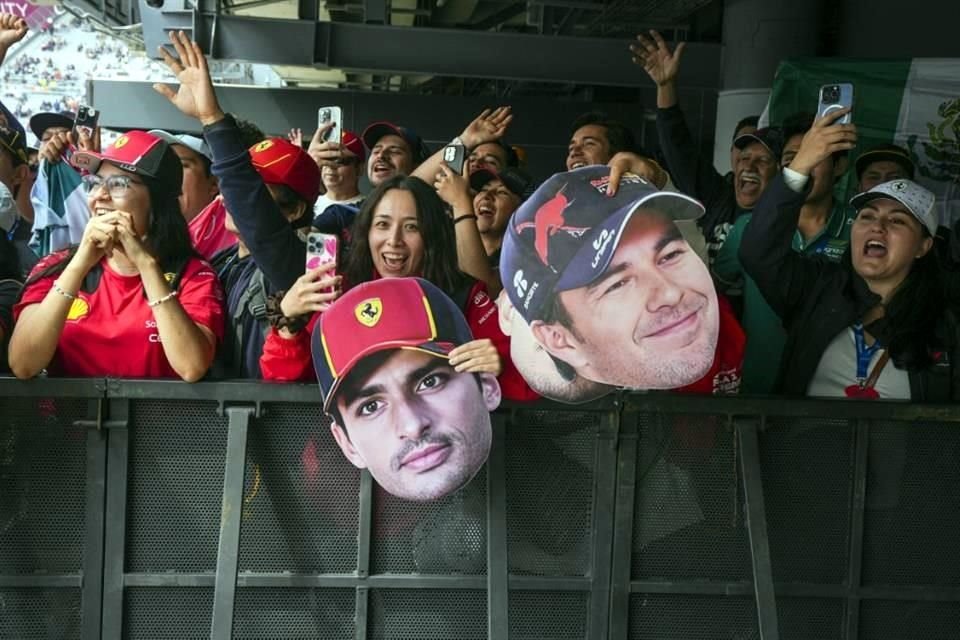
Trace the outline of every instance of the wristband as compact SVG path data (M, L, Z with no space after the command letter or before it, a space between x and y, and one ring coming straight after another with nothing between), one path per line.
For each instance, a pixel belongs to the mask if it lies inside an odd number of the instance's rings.
M477 215L473 214L466 214L459 217L455 218L454 219L454 223L455 225L460 222L467 219L471 219L476 220L478 219Z
M178 292L175 290L154 301L148 301L148 307L154 308L176 297L177 297Z
M291 334L295 334L303 330L310 320L310 314L305 314L300 316L290 317L285 316L281 309L281 302L286 292L284 291L278 291L266 299L266 311L268 322L272 327L278 330L286 328Z
M60 287L58 281L54 281L52 285L53 291L60 295L69 300L74 300L77 296L69 293Z

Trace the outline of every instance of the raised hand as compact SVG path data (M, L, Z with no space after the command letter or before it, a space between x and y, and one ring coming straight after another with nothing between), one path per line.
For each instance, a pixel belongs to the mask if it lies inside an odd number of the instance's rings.
M849 107L834 111L815 121L811 128L804 136L796 154L789 164L791 169L803 175L809 175L818 164L834 153L851 150L856 146L857 140L856 126L852 124L840 124L836 122L850 111Z
M456 209L458 206L466 206L466 203L470 203L470 208L472 213L472 203L470 199L469 184L466 178L456 173L445 164L441 164L440 169L433 186L442 200ZM458 214L466 213L458 211Z
M469 124L460 135L460 139L469 150L482 144L500 139L505 133L513 118L510 106L505 106L495 109L486 109Z
M663 189L668 177L665 171L654 160L629 152L619 152L612 157L608 163L610 170L610 178L606 194L612 196L616 194L622 175L627 172L633 173L642 177L653 184L658 189Z
M297 279L283 297L280 307L284 316L292 318L298 316L326 310L341 294L340 288L342 277L334 273L336 266L332 261L321 265L315 269L307 271L304 275Z
M312 138L307 152L316 163L320 167L331 164L342 157L342 147L339 140L329 141L326 138L330 130L334 127L336 123L331 121L318 128Z
M163 60L175 75L180 83L178 90L164 84L155 84L154 89L169 99L172 104L185 115L196 118L205 126L223 119L224 115L215 94L206 59L197 43L189 40L184 31L170 33L170 39L179 59L175 59L165 48L160 47L159 51Z
M88 221L76 252L71 260L71 265L78 265L85 275L103 256L112 254L115 244L119 242L116 225L104 216L92 215Z
M679 70L681 56L686 43L679 43L672 52L660 34L654 30L650 30L650 38L641 34L637 35L637 43L630 46L634 63L641 65L657 86L673 83Z
M27 23L22 18L6 13L0 13L0 50L4 51L11 46L24 38L28 30Z
M292 128L287 135L288 140L293 144L297 146L302 148L303 140L303 136L301 128Z

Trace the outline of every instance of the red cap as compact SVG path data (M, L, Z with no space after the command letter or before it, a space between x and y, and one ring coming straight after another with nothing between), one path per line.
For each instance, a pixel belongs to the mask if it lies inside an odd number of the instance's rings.
M324 410L328 411L341 382L363 358L388 349L413 349L445 358L453 348L472 340L472 335L463 313L449 297L428 281L417 278L386 278L355 286L321 315L312 335L312 350L314 365L324 400Z
M151 178L176 189L178 194L182 186L182 166L180 160L165 141L145 131L133 130L122 135L101 153L86 151L77 151L71 158L72 165L94 174L103 162L108 162L126 171Z
M252 146L249 151L253 165L266 184L274 184L285 185L294 191L312 207L320 193L321 178L319 168L311 157L300 147L280 138L270 138Z
M342 134L341 141L343 147L358 157L361 163L365 162L366 158L366 152L362 141L354 132L345 130Z

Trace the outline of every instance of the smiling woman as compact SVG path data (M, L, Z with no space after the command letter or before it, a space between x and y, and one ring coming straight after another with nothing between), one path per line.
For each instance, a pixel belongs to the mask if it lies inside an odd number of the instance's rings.
M78 247L46 257L31 273L15 312L17 320L9 348L10 367L19 378L31 378L46 368L51 374L72 376L167 377L198 381L207 372L223 330L222 292L218 279L208 265L195 256L177 198L182 180L181 163L167 143L143 131L131 131L120 138L102 154L85 151L75 153L72 162L90 172L84 179L92 215Z

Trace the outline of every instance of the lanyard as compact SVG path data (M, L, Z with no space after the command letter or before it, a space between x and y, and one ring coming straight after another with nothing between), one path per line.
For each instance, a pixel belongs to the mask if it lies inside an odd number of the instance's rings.
M865 342L863 326L860 322L852 326L854 334L857 360L857 382L862 387L865 383L867 379L869 366L872 359L881 346L877 339L872 346L867 346Z
M18 214L11 228L7 233L8 240L12 242L14 241L14 237L20 222L20 218Z

